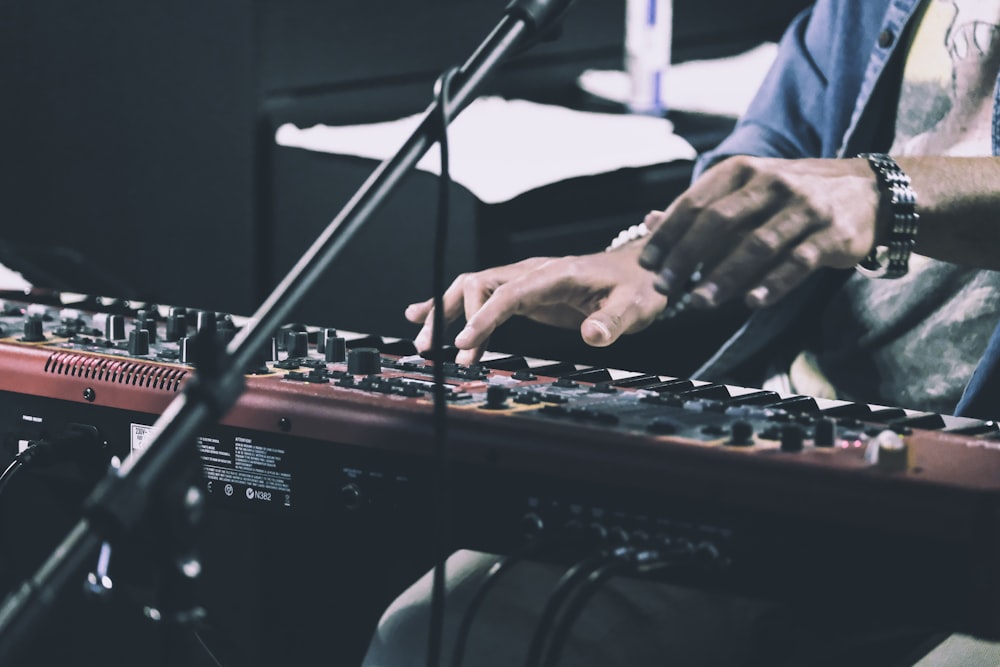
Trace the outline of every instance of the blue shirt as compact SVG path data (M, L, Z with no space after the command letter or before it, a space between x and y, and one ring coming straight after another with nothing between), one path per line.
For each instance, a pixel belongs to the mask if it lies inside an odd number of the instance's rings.
M905 55L905 33L921 5L921 0L820 0L793 20L781 41L776 60L756 96L731 134L714 150L698 158L694 178L723 157L739 154L786 158L827 157L850 157L864 151L886 151L893 140L892 116L898 101L898 87ZM808 308L824 302L843 282L850 273L824 268L776 305L756 311L746 323L694 376L718 380L740 378L740 371L754 365L753 360L775 355L781 334L788 332ZM1000 417L1000 330L998 326L954 413L992 419ZM1000 85L995 90L992 134L993 154L1000 154Z

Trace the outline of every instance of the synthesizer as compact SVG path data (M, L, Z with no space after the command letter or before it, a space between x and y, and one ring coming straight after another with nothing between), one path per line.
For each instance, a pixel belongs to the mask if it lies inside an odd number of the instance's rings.
M990 638L1000 634L1000 437L996 423L891 407L835 401L686 379L492 353L472 367L441 359L447 410L445 449L450 485L453 546L513 553L523 542L575 526L607 540L623 543L691 543L706 555L705 562L676 576L699 585L754 594L882 600L895 612ZM324 517L322 521L363 521L405 534L431 513L439 465L433 364L404 340L292 323L279 331L246 374L246 389L232 408L194 442L211 506L272 517ZM46 292L4 295L0 303L0 453L8 461L33 443L84 431L95 435L103 455L122 458L145 446L155 421L195 373L190 348L196 334L231 338L243 323L235 315Z

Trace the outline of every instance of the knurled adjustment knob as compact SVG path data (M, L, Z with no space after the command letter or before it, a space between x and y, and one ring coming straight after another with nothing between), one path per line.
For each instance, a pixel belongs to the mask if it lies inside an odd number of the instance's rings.
M347 352L346 339L339 336L326 337L322 352L325 356L325 360L330 363L341 363L347 360Z
M353 375L374 375L381 372L381 359L379 350L376 348L366 347L352 348L348 351L347 362L347 372Z
M302 358L307 357L309 348L308 343L308 332L291 331L286 334L286 348L288 358Z
M24 324L22 342L40 342L46 340L44 333L44 324L41 318L31 316L25 319Z
M129 333L128 346L128 353L133 356L144 356L149 354L150 344L150 333L148 329L135 328Z
M112 314L107 317L105 324L105 336L107 340L115 342L119 341L123 341L127 339L125 331L125 323L124 316L120 314Z

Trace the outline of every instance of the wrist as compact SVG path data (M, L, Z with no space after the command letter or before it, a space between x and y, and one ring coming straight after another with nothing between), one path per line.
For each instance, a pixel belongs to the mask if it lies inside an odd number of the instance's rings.
M858 270L871 277L900 278L908 272L909 258L916 241L919 217L916 206L916 195L912 187L910 179L893 158L886 154L876 153L863 153L858 156L866 159L876 178L879 195L876 217L874 246L869 254L858 264Z

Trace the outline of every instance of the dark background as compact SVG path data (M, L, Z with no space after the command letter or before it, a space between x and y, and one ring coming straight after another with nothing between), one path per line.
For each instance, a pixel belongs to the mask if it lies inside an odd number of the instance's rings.
M0 1L0 119L5 139L0 156L0 257L40 286L244 314L251 313L376 166L373 162L291 154L303 151L274 146L274 129L283 122L341 124L391 119L426 108L434 79L444 68L462 63L503 15L504 0L333 0L227 0L139 3L116 0L82 3L57 0ZM409 333L397 306L429 295L434 178L416 173L371 220L301 314L308 322L392 335ZM486 92L585 105L572 81L586 67L619 67L622 63L624 3L580 0L571 7L559 38L536 46L506 66ZM804 1L676 1L674 61L729 54L775 37ZM478 237L483 211L467 193L458 192L448 274L512 257L511 253L480 258ZM605 209L632 216L647 206L607 191ZM519 228L549 226L551 211L538 208L515 221ZM581 235L560 220L561 229L547 236L546 253ZM711 125L701 144L716 141L725 124ZM586 227L604 244L610 224ZM533 245L520 243L518 253L533 254ZM584 208L573 219L588 217Z

